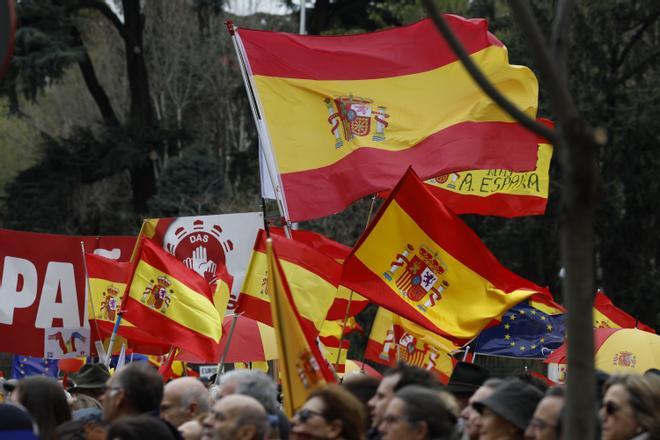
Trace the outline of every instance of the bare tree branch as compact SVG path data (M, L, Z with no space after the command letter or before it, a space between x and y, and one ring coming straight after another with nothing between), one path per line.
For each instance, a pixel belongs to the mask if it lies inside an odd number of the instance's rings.
M621 76L617 81L616 84L621 84L642 71L645 66L650 62L660 55L660 48L657 48L649 54L641 61L624 73Z
M615 62L615 68L619 68L624 62L629 53L631 52L635 45L641 38L649 27L655 23L660 16L660 11L652 15L642 22L640 27L630 39L626 45L622 50L618 56Z
M552 37L552 47L559 78L564 88L568 85L567 61L568 31L569 27L570 15L573 8L574 0L560 0L557 6L555 18L553 22Z
M422 0L422 3L438 29L456 55L469 73L472 78L487 95L506 112L529 130L547 139L554 144L557 140L556 131L530 117L519 109L517 106L501 94L485 76L472 60L461 43L454 34L441 15L438 13L432 0Z

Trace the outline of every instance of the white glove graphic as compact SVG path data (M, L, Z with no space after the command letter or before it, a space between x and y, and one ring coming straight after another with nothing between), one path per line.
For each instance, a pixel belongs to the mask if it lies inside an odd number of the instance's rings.
M192 257L184 259L183 263L189 268L195 271L201 276L208 272L211 276L215 276L216 264L212 261L207 260L207 249L202 246L198 246L193 252Z

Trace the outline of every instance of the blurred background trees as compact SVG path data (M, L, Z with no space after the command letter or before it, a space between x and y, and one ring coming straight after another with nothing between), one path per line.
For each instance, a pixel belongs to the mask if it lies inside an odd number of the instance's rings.
M170 216L261 210L256 134L232 45L223 23L231 17L239 26L297 32L299 1L282 0L292 13L279 16L263 12L237 17L227 13L228 4L219 0L118 1L86 0L22 0L18 5L19 25L14 63L9 75L0 84L2 93L0 127L0 227L58 233L105 234L135 234L143 217ZM648 324L659 327L660 253L660 185L655 175L660 164L660 82L660 4L654 0L587 0L576 6L570 42L569 74L572 92L590 123L608 128L608 144L598 153L603 195L596 220L597 284L619 305ZM547 285L560 300L558 233L561 217L558 207L560 166L553 160L550 196L546 216L512 219L464 216L504 265L540 284ZM410 23L425 16L417 0L318 0L307 2L307 31L312 34L336 34L362 32ZM511 62L535 67L504 0L437 0L442 11L489 19L491 31L508 45ZM367 197L338 215L300 224L351 246L365 227L373 199ZM549 33L553 1L537 0L532 2L542 26ZM547 116L547 98L541 82L540 116ZM267 212L277 217L274 204L268 203ZM253 13L260 2L249 2Z

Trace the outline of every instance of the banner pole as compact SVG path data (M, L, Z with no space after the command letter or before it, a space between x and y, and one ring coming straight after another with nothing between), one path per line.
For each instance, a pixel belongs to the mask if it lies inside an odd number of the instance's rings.
M239 314L234 314L233 317L228 336L227 337L227 341L217 367L216 373L215 384L219 384L221 370L224 365L232 340L235 328Z
M233 21L229 20L225 22L232 40L239 64L239 66L250 106L255 122L260 141L258 147L263 151L271 184L274 190L279 212L284 221L284 230L287 238L291 238L291 221L289 217L286 201L282 192L282 186L277 168L270 144L270 140L258 105L255 88L249 77L248 68L248 63L246 59L239 43L240 37L236 32L237 28L234 26Z
M343 321L339 343L339 347L335 364L337 367L339 364L345 333L345 330L352 300L353 292L351 289L350 291L349 297Z

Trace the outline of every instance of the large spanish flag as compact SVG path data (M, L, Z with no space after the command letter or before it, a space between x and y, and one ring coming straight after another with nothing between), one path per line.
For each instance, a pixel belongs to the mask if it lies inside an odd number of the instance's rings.
M288 417L292 417L296 410L303 405L309 395L312 391L335 381L320 352L313 335L310 334L297 309L278 254L279 246L274 246L271 238L266 241L267 269L270 275L267 281L267 291L271 298L270 303L279 354L280 377L282 382L283 402L283 409Z
M90 254L85 254L85 260L87 272L89 290L87 300L90 329L94 340L106 340L111 335L121 307L122 300L130 274L130 263L111 260L101 256ZM120 337L116 339L112 352L118 351L124 341L136 352L153 354L161 354L169 350L169 344L155 337L136 327L126 319L122 320L117 332Z
M277 246L280 263L287 277L295 303L302 317L313 325L318 333L335 298L341 276L341 263L294 239L288 239L280 235L272 234L272 240ZM236 313L242 313L248 317L272 326L273 322L269 303L270 299L266 289L270 273L267 269L266 240L266 232L261 230L256 239L252 256L241 292L237 304Z
M541 215L545 213L549 189L549 168L554 148L549 144L539 144L537 164L534 170L526 172L515 172L508 170L469 170L450 173L425 181L431 192L456 214L475 214L508 217L513 217L531 215Z
M518 172L533 170L536 164L537 137L523 128L487 97L473 81L430 21L426 19L408 26L360 35L320 37L240 29L235 34L241 55L246 61L250 84L257 103L264 144L272 156L291 220L298 221L316 218L338 212L360 197L392 188L409 165L413 165L422 178L426 179L457 171L479 169L505 169ZM446 15L446 19L475 62L500 91L532 118L537 116L538 81L530 69L509 64L506 46L487 31L487 20Z
M599 289L594 299L593 313L594 319L594 328L637 328L648 332L655 333L654 329L640 322L635 318L623 310L615 306L608 296L606 296L603 291Z
M409 169L386 201L345 262L342 283L378 304L434 333L455 340L461 344L474 337L494 318L499 316L512 306L538 292L550 296L548 291L510 272L500 264L472 230L440 201L434 197L415 173Z
M437 374L442 383L447 383L453 369L455 362L450 353L458 348L451 341L434 334L409 321L394 314L380 306L374 320L365 352L365 359L378 363L392 366L398 361L402 361L408 364L432 371Z
M141 243L140 248L129 283L125 316L134 324L154 336L171 345L190 352L194 355L197 361L214 362L219 359L219 343L222 332L222 319L214 303L214 295L207 281L146 237ZM223 294L216 291L217 296Z

